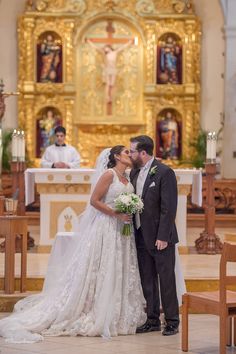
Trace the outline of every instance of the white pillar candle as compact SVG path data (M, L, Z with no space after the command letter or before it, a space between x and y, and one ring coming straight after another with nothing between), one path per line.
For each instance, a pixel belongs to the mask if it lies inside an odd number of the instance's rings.
M216 147L217 137L215 132L212 133L212 137L211 152L211 159L215 160L216 158Z
M16 145L17 147L16 152L16 156L18 160L19 160L22 147L21 149L21 133L18 129L17 131L16 140L17 141Z
M210 131L207 135L207 145L206 158L207 160L211 159L212 143L212 134Z
M25 161L25 136L24 131L21 131L21 161Z
M17 131L15 128L12 135L12 160L15 161L17 160L17 135L16 137L17 133Z

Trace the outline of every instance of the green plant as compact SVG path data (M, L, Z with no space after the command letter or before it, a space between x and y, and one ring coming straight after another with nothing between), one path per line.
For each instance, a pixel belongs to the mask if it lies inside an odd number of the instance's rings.
M193 159L191 161L192 165L197 168L204 167L204 163L206 159L206 152L207 136L207 132L202 129L200 129L198 134L194 141L191 144L190 142L190 146L194 148L195 152L194 153Z
M11 151L11 143L12 139L13 129L9 129L7 130L3 130L2 135L2 168L3 172L10 172L11 168L11 160L12 156ZM27 149L26 148L25 160L27 168L34 167L34 165L33 161L30 160L29 157Z
M3 172L9 172L10 170L11 153L10 146L11 146L12 134L13 130L11 130L9 129L2 132L2 168Z

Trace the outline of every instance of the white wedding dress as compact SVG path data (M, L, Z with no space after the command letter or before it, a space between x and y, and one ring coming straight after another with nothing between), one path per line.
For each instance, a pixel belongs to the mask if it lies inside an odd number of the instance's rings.
M127 237L121 235L122 222L113 217L108 216L89 206L79 221L79 230L74 239L72 246L61 263L56 265L49 261L49 268L46 276L44 288L40 294L27 297L16 304L13 314L0 321L0 336L5 337L8 342L21 343L30 343L43 340L43 336L77 335L88 336L103 336L108 337L135 333L137 326L142 325L146 319L144 311L145 302L142 291L138 268L134 235ZM121 183L114 170L112 170L114 175L112 183L103 201L112 208L114 208L114 199L124 192L133 193L133 187L130 182L126 185Z

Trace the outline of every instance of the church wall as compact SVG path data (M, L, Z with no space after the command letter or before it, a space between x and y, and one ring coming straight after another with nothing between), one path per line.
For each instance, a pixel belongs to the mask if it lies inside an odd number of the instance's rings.
M224 82L222 75L224 72L224 58L222 54L225 51L223 35L221 30L224 24L223 13L222 8L220 4L220 0L213 0L209 1L203 0L194 0L196 11L202 22L202 51L201 76L202 80L201 93L201 124L203 129L219 131L220 126L221 114L224 110ZM17 15L24 11L25 0L0 0L0 42L2 50L0 52L0 78L3 76L6 90L16 90L17 86ZM15 127L17 124L17 98L13 97L7 99L7 108L5 116L4 127Z
M222 77L224 72L224 62L225 60L223 54L225 50L225 44L222 31L224 24L224 19L221 5L219 0L212 0L208 1L204 0L194 0L196 12L202 22L202 47L201 70L202 89L201 94L201 124L202 128L211 131L217 131L220 129L221 115L224 110L224 78Z
M228 178L236 178L236 111L235 107L236 97L236 53L235 49L236 45L236 24L235 20L236 16L236 4L235 0L229 0L221 2L225 4L225 13L226 23L224 32L226 41L226 47L225 80L225 121L224 132L223 147L222 172L223 177Z
M0 78L4 78L5 88L6 91L17 91L17 64L18 60L17 55L17 15L23 13L25 4L25 0L1 0L0 3ZM12 128L17 126L17 97L11 97L6 100L7 107L6 112L4 117L3 126L8 128Z

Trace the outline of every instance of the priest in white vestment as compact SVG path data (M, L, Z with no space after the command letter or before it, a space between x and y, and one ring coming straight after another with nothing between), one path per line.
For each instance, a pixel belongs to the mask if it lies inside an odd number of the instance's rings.
M80 167L80 155L77 150L73 147L69 145L65 144L66 133L66 129L61 126L55 127L55 144L51 145L52 146L47 147L42 157L41 164L41 168L70 168L75 169Z

